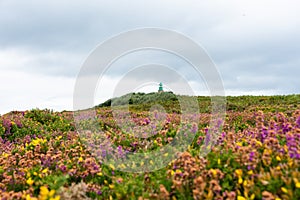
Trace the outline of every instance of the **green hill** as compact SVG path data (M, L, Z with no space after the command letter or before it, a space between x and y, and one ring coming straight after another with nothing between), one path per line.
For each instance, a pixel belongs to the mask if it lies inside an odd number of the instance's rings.
M165 108L167 112L180 112L180 105L178 99L179 97L187 99L192 98L197 98L199 104L199 108L201 113L207 113L211 112L211 98L207 96L200 96L194 97L181 95L177 95L171 92L155 93L157 92L147 93L142 93L130 93L123 96L110 99L100 104L95 107L101 107L120 106L129 105L132 110L139 111L144 111L149 110L150 107L156 104L160 104ZM284 111L289 109L292 110L299 108L300 102L300 95L299 94L295 95L287 95L265 96L230 96L226 97L226 109L229 111L243 111L248 110L250 111L258 109L271 112Z

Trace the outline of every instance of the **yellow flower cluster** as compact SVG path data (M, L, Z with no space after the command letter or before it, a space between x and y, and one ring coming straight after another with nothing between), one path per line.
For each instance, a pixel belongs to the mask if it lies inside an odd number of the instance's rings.
M27 196L26 194L26 200L60 200L60 196L54 196L55 192L55 190L50 190L50 192L46 186L41 186L40 188L40 192L38 198L34 197L32 197L28 194Z
M27 144L26 143L26 147L30 145L37 146L37 145L46 143L48 141L46 139L42 139L38 138L33 140L32 140L29 145Z
M243 176L243 171L240 169L236 169L235 172L238 178L238 183L241 184L243 183L242 174Z

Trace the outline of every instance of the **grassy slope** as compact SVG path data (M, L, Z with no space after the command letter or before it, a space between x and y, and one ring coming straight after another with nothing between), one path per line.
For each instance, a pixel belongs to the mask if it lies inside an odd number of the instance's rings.
M294 136L296 143L295 149L299 152L299 140L295 138L299 128L295 119L300 115L293 112L300 109L300 95L288 95L286 96L251 96L227 97L227 115L223 130L225 134L222 143L211 151L206 158L198 157L201 142L205 136L205 131L208 126L210 103L210 97L197 97L200 109L203 114L199 124L199 130L187 153L181 158L158 171L142 174L130 174L116 171L110 166L99 164L82 143L74 127L72 112L56 112L36 109L24 112L11 112L0 117L0 196L9 199L25 199L21 197L35 196L41 199L51 199L48 192L45 198L45 188L55 191L55 196L61 195L61 199L68 199L63 195L76 190L75 186L92 198L105 199L135 199L140 196L150 199L191 199L196 196L200 199L215 199L219 193L214 191L222 191L223 198L235 195L232 199L238 196L260 199L264 196L285 199L299 199L300 191L299 160L291 157L288 147L294 144L287 144L286 138ZM171 121L166 127L151 139L144 141L151 150L167 144L167 139L174 137L179 127L178 123L180 108L176 96L170 93L155 93L145 94L139 93L132 95L131 99L125 96L115 100L119 105L123 105L130 101L130 108L137 123L143 123L147 117L147 112L152 105L160 104L170 113L176 113L170 115ZM116 127L107 101L101 105L97 106L97 113L101 116L99 124L113 141L114 145L121 145L130 151L143 150L145 144L127 134L124 141L122 132ZM268 129L272 129L274 121L277 125L277 129L268 131L266 138L262 142L262 134ZM250 174L248 168L249 156L253 152L254 157L250 164L254 167ZM276 139L271 138L275 131ZM250 138L248 133L253 133Z
M300 102L300 95L280 95L276 96L230 96L226 97L226 107L228 111L243 111L247 110L251 111L259 109L264 111L277 112L288 110L294 110L299 108ZM95 107L106 107L111 106L113 101L113 105L128 105L129 103L131 109L135 111L146 111L150 109L152 105L158 104L162 105L168 112L179 112L180 108L177 96L175 94L168 92L163 93L133 93L125 95L121 97L110 99ZM211 112L210 107L211 102L211 98L206 96L198 96L197 98L199 105L200 113L207 113ZM183 96L179 95L179 97L184 98L188 98L187 96Z

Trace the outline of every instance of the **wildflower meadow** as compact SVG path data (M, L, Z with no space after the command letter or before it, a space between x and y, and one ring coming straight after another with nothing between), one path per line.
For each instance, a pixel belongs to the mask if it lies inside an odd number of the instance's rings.
M110 107L107 103L94 108L98 119L90 121L88 117L80 122L83 127L95 123L102 131L102 136L116 146L114 155L121 159L130 153L158 150L172 142L181 131L187 138L191 133L191 142L185 150L165 166L157 170L147 171L156 160L150 157L147 162L138 160L128 163L117 162L108 164L97 158L106 158L112 154L106 149L101 149L102 145L88 142L98 135L92 130L86 133L85 137L79 134L74 121L74 114L68 111L58 112L47 110L34 109L26 111L14 111L0 116L0 199L48 200L81 199L185 199L252 200L256 199L275 200L300 200L300 95L294 95L286 96L254 97L249 96L239 97L227 97L226 118L220 123L218 128L221 132L213 146L208 146L210 151L205 156L201 156L202 148L209 136L208 131L217 127L209 127L211 117L209 103L209 98L198 97L200 113L194 116L198 119L197 123L181 125L181 114L175 99L161 100L157 101L166 111L159 122L152 126L147 126L161 116L160 110L154 110L154 119L149 113L150 102L146 103L131 101L130 110L130 115L134 123L138 127L146 126L151 128L143 129L146 134L151 134L151 137L139 138L133 134L139 130L130 128L130 124L123 123L125 127L119 128ZM133 169L137 168L146 170L138 173L123 171L123 167ZM91 147L97 151L91 152Z

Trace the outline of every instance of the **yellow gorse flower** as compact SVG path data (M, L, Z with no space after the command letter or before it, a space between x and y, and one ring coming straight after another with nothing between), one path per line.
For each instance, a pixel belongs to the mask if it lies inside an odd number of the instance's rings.
M243 171L240 169L236 169L235 172L236 176L237 174L238 180L238 184L242 184L243 183L242 174L243 176Z
M45 200L49 199L52 200L60 200L60 196L55 196L54 198L55 190L50 190L49 192L49 189L45 186L41 186L40 189L39 200Z
M243 147L242 142L238 142L236 143L238 147L239 145L241 147L242 145Z
M26 182L27 184L31 186L34 182L31 178L31 176Z
M281 191L285 193L288 193L288 191L285 187L281 187Z
M256 144L260 146L262 146L262 143L260 141L256 141Z
M2 155L2 156L6 158L10 155L8 154L3 152Z
M46 143L48 141L45 139L38 138L33 140L32 140L30 144L34 146L38 146L37 145Z
M110 184L109 187L110 189L114 189L115 186L112 184Z
M276 156L276 160L279 161L281 161L281 158L278 156Z
M48 188L44 186L41 186L40 189L40 196L43 197L47 197L49 192Z
M115 169L114 165L110 164L109 166L112 170L116 170Z
M37 200L37 198L33 197L31 197L28 193L26 196L26 200Z
M217 171L214 169L210 169L210 170L214 177L217 175Z
M48 168L44 168L46 169L42 170L42 173L47 173L48 172Z
M102 176L103 175L102 172L97 173L98 176Z
M171 175L173 176L175 174L174 170L171 170Z
M246 187L248 183L246 179L245 181L244 179L243 186Z
M243 173L244 172L240 169L236 169L235 172L238 177L241 177Z
M55 190L51 190L48 195L49 197L53 197L55 193Z
M126 168L125 164L122 163L120 166L121 168L125 169ZM141 166L143 163L142 161Z
M242 196L239 196L238 195L237 200L246 200L246 198Z
M55 196L57 197L51 197L50 200L60 200L60 196Z
M300 183L297 178L293 178L293 180L295 184L296 188L300 188Z
M288 163L289 167L292 167L293 165L293 160L291 159L287 161L289 162Z
M239 176L238 183L241 184L243 183L243 179L240 177Z

